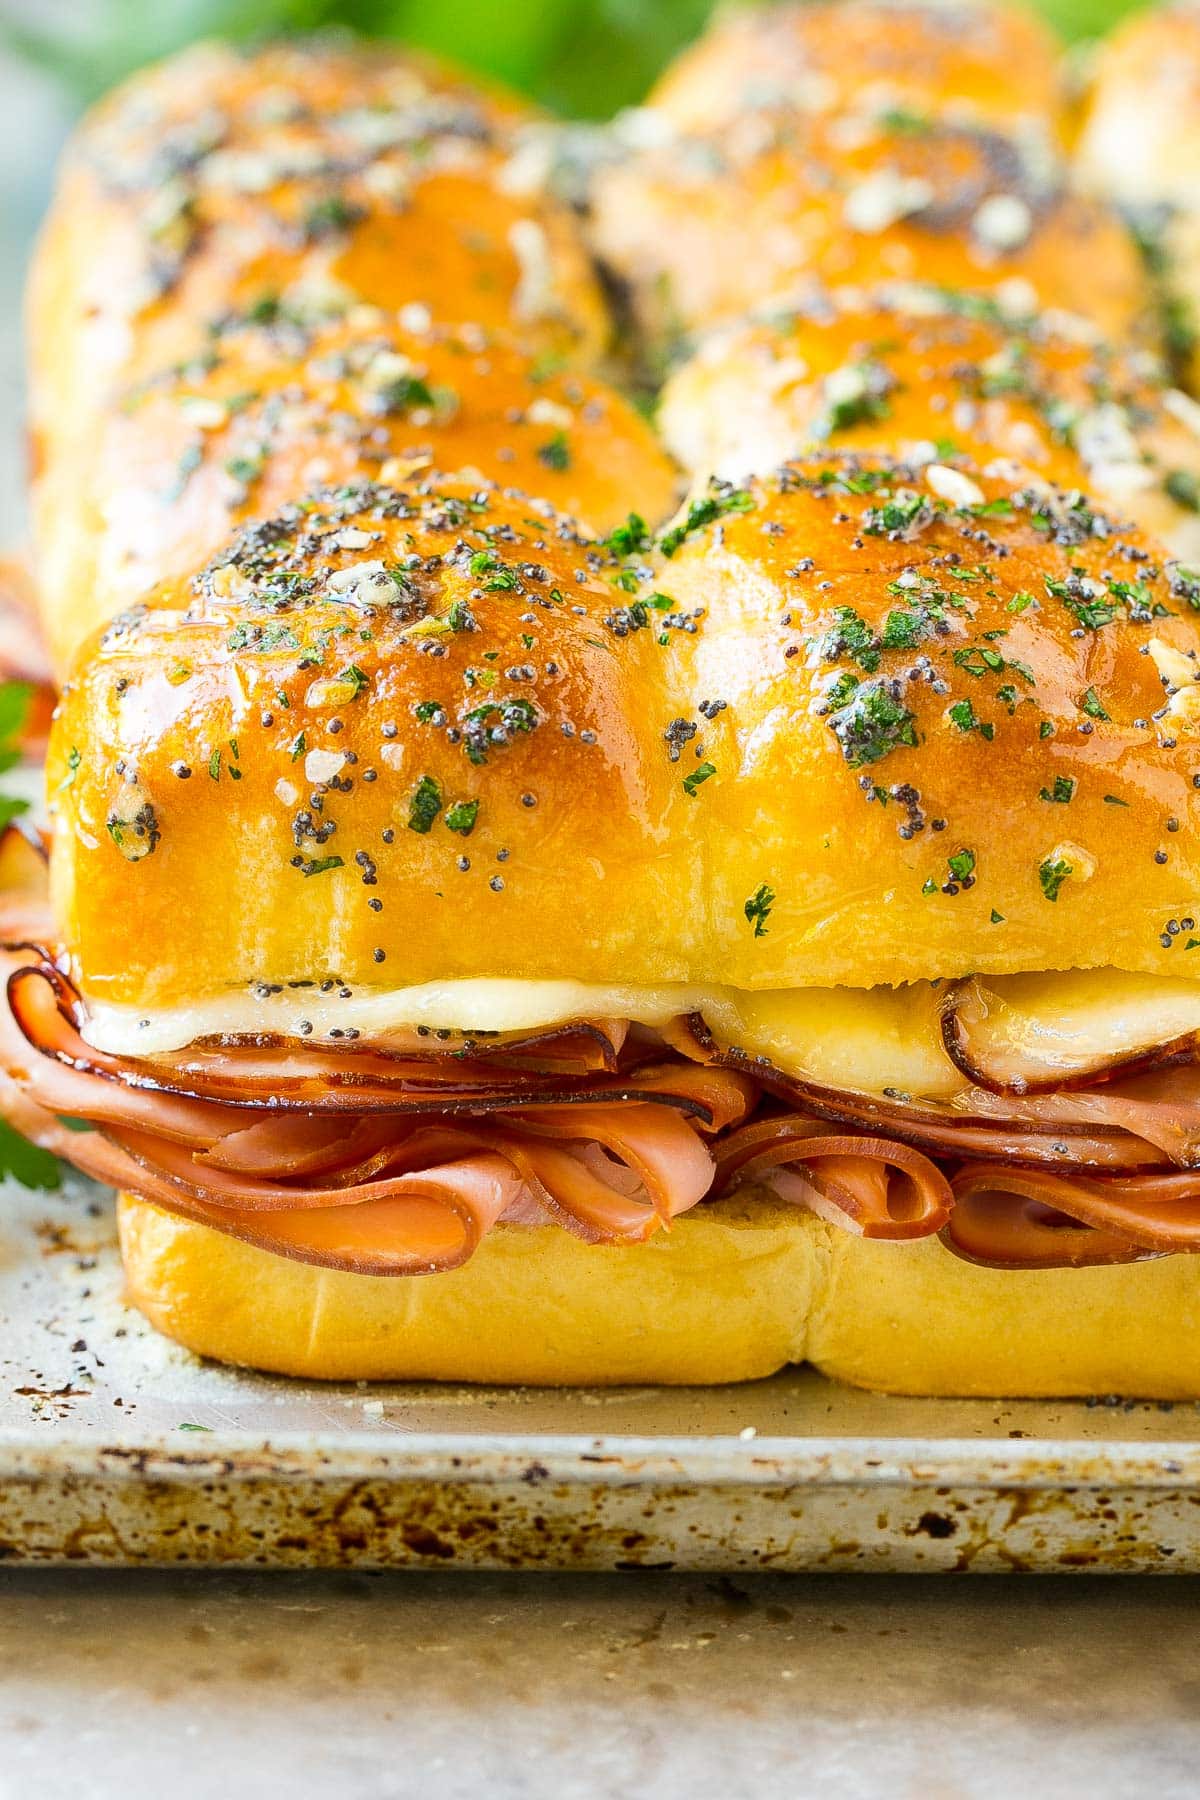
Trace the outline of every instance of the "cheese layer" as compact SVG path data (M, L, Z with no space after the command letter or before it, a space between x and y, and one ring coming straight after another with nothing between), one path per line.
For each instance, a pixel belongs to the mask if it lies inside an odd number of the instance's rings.
M947 985L925 981L900 987L806 989L755 993L719 985L605 986L577 983L474 978L389 990L348 989L339 983L239 990L174 1007L142 1010L100 1002L90 1005L84 1036L95 1048L123 1056L171 1053L204 1038L275 1034L317 1042L352 1029L368 1040L414 1028L433 1033L525 1033L579 1019L626 1019L653 1027L682 1014L700 1013L719 1042L764 1057L789 1074L832 1088L947 1098L965 1084L943 1047L940 1021ZM991 978L974 991L1009 1048L1024 1049L1040 1068L1072 1067L1083 1057L1114 1061L1200 1029L1200 984L1101 969Z

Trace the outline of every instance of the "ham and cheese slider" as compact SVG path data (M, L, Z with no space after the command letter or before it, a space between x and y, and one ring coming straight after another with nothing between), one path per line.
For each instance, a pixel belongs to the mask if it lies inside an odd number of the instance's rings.
M656 537L633 519L599 545L547 505L461 479L326 489L243 531L190 578L169 583L87 646L66 686L50 752L55 932L9 951L4 1106L29 1134L120 1189L129 1291L153 1320L198 1351L301 1374L560 1381L740 1379L807 1355L835 1375L904 1391L1200 1393L1200 1361L1186 1346L1200 1234L1200 979L1191 969L1200 868L1200 581L1133 529L1068 491L830 452L738 488L715 483Z
M867 105L834 114L815 114L780 105L741 113L715 129L669 139L599 171L593 198L593 237L599 253L628 292L635 317L661 355L707 327L776 302L790 303L819 284L826 288L913 280L996 295L1010 311L1054 305L1089 318L1114 340L1128 339L1144 322L1148 297L1136 250L1121 222L1100 203L1075 194L1048 146L990 125Z
M873 294L842 289L809 304L719 329L672 375L663 393L658 416L665 439L682 463L700 477L713 473L733 481L815 447L885 451L916 462L951 461L960 456L1023 479L1082 489L1157 536L1184 560L1200 557L1200 405L1171 385L1160 359L1147 349L1117 351L1088 321L1059 312L1013 317L987 297L902 284Z

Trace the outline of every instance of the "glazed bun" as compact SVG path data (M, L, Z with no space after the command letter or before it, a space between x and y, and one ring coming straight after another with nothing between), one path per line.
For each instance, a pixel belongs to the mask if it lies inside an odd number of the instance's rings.
M1052 305L1087 316L1117 341L1142 328L1148 296L1136 251L1119 221L1099 204L1073 194L1045 149L995 129L883 110L826 116L776 107L742 115L712 134L678 138L599 172L592 213L597 250L629 293L636 319L662 353L703 328L779 301L788 305L814 288L913 280L994 294L1013 310Z
M1160 539L1185 560L1200 556L1200 406L1171 386L1161 363L1150 350L1120 351L1109 346L1090 322L1067 314L1011 315L985 297L907 286L870 294L841 290L816 302L719 329L667 381L658 416L665 440L686 468L734 480L821 447L885 451L916 462L963 455L981 466L996 465L1015 477L1084 490Z
M586 1244L555 1226L497 1226L465 1267L435 1277L385 1280L284 1259L126 1194L118 1205L128 1296L158 1329L203 1356L306 1379L439 1380L543 1385L700 1384L756 1379L806 1359L831 1378L860 1387L910 1395L1062 1396L1118 1394L1153 1399L1192 1399L1200 1389L1200 1268L1186 1256L1099 1268L1024 1271L977 1268L954 1257L933 1238L905 1245L855 1237L763 1192L744 1190L732 1198L707 1202L643 1245L618 1249Z
M1193 388L1200 382L1200 200L1196 172L1200 157L1200 8L1195 3L1157 6L1135 12L1097 50L1077 156L1081 179L1095 192L1121 205L1141 241L1159 292L1163 326L1170 350Z
M698 497L655 545L628 527L604 546L524 496L452 483L329 492L246 531L193 581L170 584L88 647L64 692L49 761L57 916L90 995L142 1006L329 974L368 988L463 978L561 979L603 984L722 981L744 990L887 984L966 973L1100 967L1173 974L1171 921L1195 910L1200 757L1200 583L1138 535L1073 494L1013 485L963 469L828 455Z
M1200 6L1185 3L1151 6L1129 14L1093 52L1086 113L1077 150L1080 172L1100 191L1132 208L1153 208L1166 204L1193 211L1197 205L1195 173L1200 155Z
M783 103L803 111L836 112L870 104L919 113L935 112L964 121L1061 133L1063 113L1058 44L1044 24L1024 7L981 3L977 0L819 0L810 5L793 2L771 6L742 6L718 12L716 22L667 67L648 99L682 131L704 131L751 108Z
M217 334L203 356L127 390L107 418L85 476L66 493L47 475L40 492L43 582L58 602L48 610L47 630L60 667L90 632L167 578L189 575L224 544L237 524L303 497L316 483L408 479L434 469L463 470L541 495L602 532L636 511L658 524L678 498L678 475L647 424L624 398L592 377L554 368L510 339L475 328L436 326L422 306L393 313L359 306L350 317L319 324L292 319L284 309Z
M602 352L610 334L605 302L571 211L523 178L512 127L525 115L519 105L412 53L311 41L271 46L251 54L206 44L133 78L97 107L69 147L34 265L28 295L34 507L39 553L59 575L52 552L60 513L90 487L104 424L133 388L201 368L232 327L278 317L308 324L369 307L423 309L442 323L512 333L533 351L587 365ZM43 581L46 614L72 602ZM172 493L179 473L167 467L154 485Z

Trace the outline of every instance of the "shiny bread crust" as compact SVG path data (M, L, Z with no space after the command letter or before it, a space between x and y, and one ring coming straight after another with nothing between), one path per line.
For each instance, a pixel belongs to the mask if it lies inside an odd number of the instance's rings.
M359 305L351 316L310 324L280 315L223 331L194 362L165 370L125 391L104 421L79 492L57 510L42 556L43 578L57 599L48 621L59 656L165 579L192 575L246 520L272 515L319 484L408 479L434 470L466 470L542 496L595 529L608 531L634 509L657 524L677 503L680 477L649 426L622 395L593 377L557 366L505 335L458 327Z
M1200 406L1173 386L1161 360L1148 350L1112 347L1088 321L1056 311L1033 317L1009 313L983 296L898 283L870 293L846 289L714 331L668 379L658 409L665 443L692 473L738 480L752 470L775 467L792 455L814 450L875 451L915 460L960 455L982 466L1000 464L1018 479L1038 479L1085 491L1159 538L1184 560L1200 558Z
M65 938L89 995L141 1006L194 998L249 984L333 978L376 989L457 977L573 978L598 983L724 982L748 989L891 983L961 974L1101 966L1186 975L1200 883L1195 847L1200 816L1200 582L1078 495L1011 485L959 469L830 456L797 463L739 489L714 485L654 544L633 525L599 546L539 502L462 483L338 491L247 531L195 581L170 584L88 647L65 691L50 750L54 895Z
M273 45L252 53L206 43L134 77L96 107L68 149L32 270L28 293L34 519L49 621L74 604L53 551L64 513L86 502L102 424L133 386L202 361L231 327L273 316L308 322L368 307L424 310L443 323L516 334L531 351L587 366L603 353L611 330L604 298L574 216L524 171L515 130L530 116L523 106L418 53L317 39ZM172 489L170 469L160 472L160 486Z
M669 64L649 94L648 103L683 131L701 131L747 110L777 101L820 112L855 109L873 95L881 105L920 114L934 112L1006 126L1040 126L1053 136L1063 135L1065 115L1059 44L1043 21L1022 6L990 4L969 0L793 0L770 6L744 5L720 10L713 23Z
M600 170L595 183L591 228L597 252L628 292L640 328L661 352L716 324L774 304L788 304L817 288L920 280L936 286L1022 296L1025 307L1055 306L1086 316L1117 342L1147 330L1148 291L1136 250L1122 222L1102 204L1074 193L1049 152L991 126L936 115L914 121L887 108L828 116L777 106L741 114L708 134L678 137Z
M427 1380L548 1386L691 1385L754 1380L806 1359L834 1380L878 1391L925 1396L1050 1397L1109 1394L1166 1401L1200 1399L1200 1269L1185 1256L1108 1267L1038 1271L988 1270L959 1261L932 1238L905 1245L856 1238L760 1191L702 1204L642 1246L589 1246L557 1227L498 1226L464 1268L432 1278L385 1279L335 1271L280 1258L125 1194L117 1208L128 1298L158 1330L201 1355L269 1372L320 1380Z

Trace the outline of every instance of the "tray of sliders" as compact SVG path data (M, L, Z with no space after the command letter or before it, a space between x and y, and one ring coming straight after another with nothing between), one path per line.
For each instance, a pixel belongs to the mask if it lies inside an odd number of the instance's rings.
M69 146L29 280L34 585L10 605L6 729L44 769L4 806L0 1138L0 1555L14 1560L929 1569L1196 1568L1200 1361L1200 577L1200 404L1191 398L1200 214L1176 174L1200 113L1177 62L1200 57L1194 14L1138 15L1098 57L1088 95L1066 98L1057 46L1019 7L910 0L825 0L721 14L632 116L582 134L423 54L336 38L188 50L101 101Z

